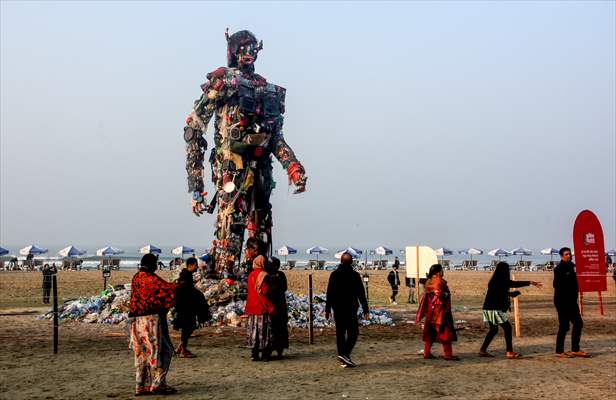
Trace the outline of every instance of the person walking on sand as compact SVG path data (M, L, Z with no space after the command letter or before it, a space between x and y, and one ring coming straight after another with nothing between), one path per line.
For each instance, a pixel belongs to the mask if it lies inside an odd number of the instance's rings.
M269 277L265 270L266 264L266 258L262 255L258 255L252 262L252 270L248 276L247 285L247 296L245 310L245 314L248 316L246 326L246 345L252 349L251 358L252 361L270 361L273 341L272 326L271 316L274 311L274 306L268 296L270 290Z
M43 304L49 304L50 302L49 297L50 299L50 294L52 287L52 276L55 274L54 269L50 268L49 264L44 264L44 265L41 271L43 276L42 286L43 292Z
M536 287L542 286L539 282L531 281L512 281L510 275L510 267L508 263L504 262L499 262L496 267L488 284L488 288L483 307L483 319L489 328L489 330L479 352L479 357L493 357L493 355L487 352L488 347L498 331L499 325L503 330L505 337L507 359L516 359L521 358L521 354L513 352L512 343L512 327L508 319L507 313L510 308L510 302L509 298L518 296L521 292L517 291L510 292L510 288L517 288L532 285Z
M399 262L397 256L396 260L393 265L392 269L389 273L387 279L391 287L392 293L390 297L390 303L396 306L396 297L398 293L398 288L400 284L400 279L398 271L399 266Z
M443 267L439 264L433 264L428 273L423 295L420 301L416 317L417 325L425 316L425 321L423 331L423 339L425 343L423 359L430 359L437 358L432 355L431 350L432 344L435 342L442 343L444 354L444 360L456 361L461 359L453 355L452 342L457 341L457 337L451 307L451 296L447 283L443 278Z
M583 325L583 321L580 312L578 302L578 283L575 269L575 265L571 260L572 258L571 249L567 247L562 247L559 252L561 259L560 263L554 268L554 278L553 282L554 292L554 302L558 316L559 326L556 341L556 347L555 352L557 357L563 358L580 357L589 357L588 353L580 350L580 342ZM570 324L572 325L571 344L571 352L564 352L564 343Z
M331 273L328 282L325 317L329 319L333 309L336 332L338 359L341 363L341 367L356 367L357 365L351 360L351 353L357 341L359 333L358 315L357 314L360 303L365 320L369 318L369 309L363 284L359 273L353 270L352 261L352 256L346 252L341 255L341 262L337 269Z
M284 350L289 347L288 328L288 314L286 297L287 285L287 280L285 274L280 269L280 260L272 256L271 261L266 269L269 275L270 291L268 296L274 305L274 311L271 317L272 323L273 342L272 347L276 352L278 359L282 358Z
M207 322L210 318L209 307L202 292L195 288L193 275L198 266L197 258L191 257L186 260L186 267L181 270L177 281L178 285L176 294L175 317L173 324L174 330L181 330L181 343L175 351L176 355L183 358L192 358L196 357L193 353L188 350L188 341L192 333L196 330L198 326Z
M133 277L131 283L131 294L129 306L130 344L134 352L136 372L136 383L135 396L154 394L164 395L173 394L178 391L167 384L166 379L174 352L173 346L169 334L166 316L170 308L174 305L177 284L167 282L155 274L157 266L157 259L155 255L150 253L143 256L141 260L139 270Z

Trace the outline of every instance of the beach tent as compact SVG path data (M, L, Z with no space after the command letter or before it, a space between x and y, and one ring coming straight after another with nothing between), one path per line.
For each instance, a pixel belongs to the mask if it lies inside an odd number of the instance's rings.
M77 257L86 254L86 251L81 250L75 247L76 246L69 245L58 252L59 255L63 257Z
M141 247L139 251L140 254L150 254L148 253L157 254L161 254L161 249L155 245L149 244L148 245Z
M9 252L8 250L2 247L0 247L0 256L8 254Z
M194 249L191 248L187 246L178 246L172 250L172 254L181 256L184 254L194 253Z
M550 261L553 261L553 256L555 255L559 255L559 249L553 248L549 247L551 248L546 248L541 250L540 253L543 255L549 255L550 257Z
M532 251L528 249L526 249L522 247L518 247L510 251L510 254L514 255L518 255L520 256L520 260L522 260L523 256L528 256L532 255Z
M33 244L31 245L20 249L19 253L22 255L26 256L31 254L32 255L37 255L44 254L48 252L48 250L37 246Z
M501 248L496 248L494 249L489 251L488 254L489 255L493 257L497 257L500 259L499 260L503 257L507 257L511 254L509 252Z
M297 250L287 245L286 245L284 246L283 246L277 250L277 254L280 256L284 256L285 258L285 264L287 263L287 259L288 255L293 254L297 254Z

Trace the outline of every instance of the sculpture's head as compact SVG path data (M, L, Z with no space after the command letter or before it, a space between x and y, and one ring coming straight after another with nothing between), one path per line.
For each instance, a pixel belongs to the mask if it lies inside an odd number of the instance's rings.
M228 67L235 68L254 68L253 64L256 60L259 52L262 48L262 41L258 42L254 34L246 30L239 31L230 36L228 34L228 28L225 34L227 41L228 47L227 51Z

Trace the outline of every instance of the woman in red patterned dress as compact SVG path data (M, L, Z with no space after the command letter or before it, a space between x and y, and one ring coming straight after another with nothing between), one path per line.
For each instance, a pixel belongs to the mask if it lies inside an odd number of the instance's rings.
M154 273L157 267L157 257L152 254L146 254L142 258L139 270L132 279L129 311L130 323L130 344L135 354L136 380L136 395L157 394L165 395L178 392L166 383L166 378L174 351L169 334L167 320L167 312L174 304L177 284L167 282Z

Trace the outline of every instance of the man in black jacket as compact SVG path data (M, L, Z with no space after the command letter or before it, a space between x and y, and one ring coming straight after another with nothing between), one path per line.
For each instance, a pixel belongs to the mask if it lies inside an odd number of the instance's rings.
M369 319L369 310L363 284L360 275L352 267L352 256L348 253L343 253L341 259L341 263L336 270L331 273L328 284L326 306L326 319L330 319L331 311L333 308L336 331L338 358L341 362L343 367L354 367L357 365L351 360L350 355L356 343L359 332L357 313L360 302L365 319Z
M585 352L580 350L580 341L583 324L578 304L578 284L575 269L575 265L571 260L572 256L571 249L567 247L562 247L559 252L562 261L554 268L554 278L553 282L554 292L554 303L557 311L559 322L559 327L556 342L556 355L561 358L582 357L590 356ZM570 324L572 324L571 345L571 352L564 352L564 343Z
M400 280L398 270L399 262L396 256L396 261L394 262L392 271L389 272L387 279L390 285L392 290L392 294L390 297L390 302L396 306L396 297L398 293L398 288L400 284Z

